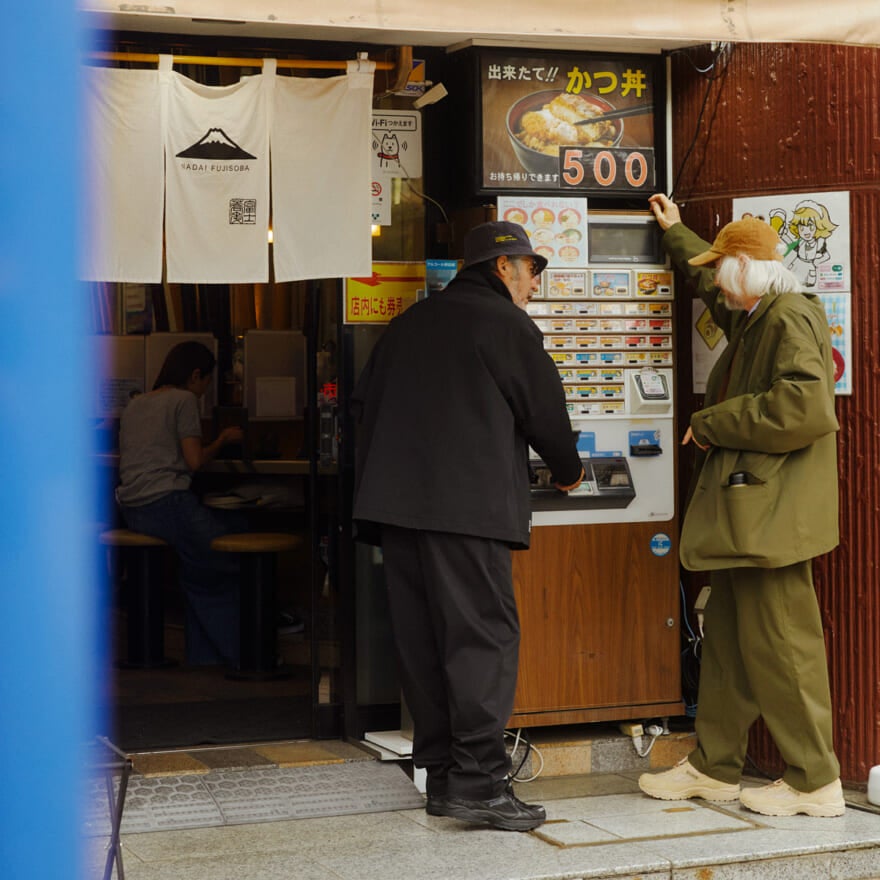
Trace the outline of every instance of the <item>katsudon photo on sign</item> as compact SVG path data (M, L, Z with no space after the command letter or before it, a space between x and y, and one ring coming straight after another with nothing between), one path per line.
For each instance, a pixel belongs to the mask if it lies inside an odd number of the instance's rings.
M639 151L647 173L653 174L655 138L654 106L654 83L660 75L655 58L630 55L626 60L588 53L540 53L512 50L482 49L479 58L480 161L478 166L484 191L589 191L591 183L586 179L583 186L574 185L560 173L568 156L588 161L594 152L605 151L606 156L624 162L624 153Z

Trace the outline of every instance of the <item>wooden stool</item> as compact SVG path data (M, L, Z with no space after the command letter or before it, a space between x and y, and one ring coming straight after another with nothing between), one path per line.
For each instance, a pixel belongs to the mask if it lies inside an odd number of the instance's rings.
M168 546L164 540L125 529L113 529L100 533L99 540L102 545L120 549L127 560L128 582L126 588L127 631L128 635L127 659L122 666L145 669L174 665L164 657L164 609L162 584L159 578L162 553Z
M275 594L277 553L292 550L302 545L301 536L284 533L253 533L232 533L215 539L211 546L215 551L239 554L241 567L240 584L240 655L239 668L231 673L231 677L255 679L282 676L277 665L277 635Z

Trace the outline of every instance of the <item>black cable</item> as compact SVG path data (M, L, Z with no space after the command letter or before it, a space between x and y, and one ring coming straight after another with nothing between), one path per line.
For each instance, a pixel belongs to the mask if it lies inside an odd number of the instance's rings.
M525 743L525 752L522 759L516 769L510 776L515 779L519 774L522 769L532 750L532 747L526 730L521 731L520 740Z
M699 114L694 129L694 134L677 171L669 198L674 199L682 173L699 137L701 123L707 106L710 93L714 82L722 78L725 74L729 65L734 50L730 47L724 65L715 76L706 76L707 84ZM714 70L725 49L728 44L722 44L715 56L712 64L707 70ZM690 57L686 56L690 62Z
M689 48L677 49L671 50L666 53L670 56L678 54L682 54L696 72L702 75L706 75L715 69L719 59L726 49L730 48L731 44L721 43L712 56L712 60L708 67L701 68L696 65L691 57ZM720 78L721 72L715 77L705 77L711 81L715 79Z
M680 580L681 615L684 626L682 633L682 639L684 643L681 652L681 668L682 690L686 713L689 717L693 717L696 713L699 682L702 638L695 633L689 623L686 596L683 584Z

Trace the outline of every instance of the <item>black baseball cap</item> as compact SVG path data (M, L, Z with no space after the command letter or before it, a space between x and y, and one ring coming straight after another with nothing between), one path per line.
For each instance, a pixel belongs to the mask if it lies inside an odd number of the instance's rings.
M536 261L541 272L547 265L547 259L533 250L529 237L525 229L518 224L506 221L491 221L476 226L467 233L464 240L464 268L501 256L528 256Z

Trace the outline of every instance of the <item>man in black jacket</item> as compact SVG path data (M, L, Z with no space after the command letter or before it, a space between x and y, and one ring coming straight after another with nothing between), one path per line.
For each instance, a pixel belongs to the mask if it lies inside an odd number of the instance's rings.
M529 445L543 458L561 492L577 487L583 475L557 369L543 347L542 334L524 310L548 261L533 251L524 228L509 222L489 222L476 227L465 237L463 269L447 287L394 319L371 355L353 395L354 412L361 417L353 517L364 532L380 532L403 694L414 720L413 761L427 770L427 813L513 830L529 830L546 819L543 807L524 804L514 796L509 779L511 765L502 737L514 703L520 632L511 575L510 549L527 549L531 522L528 462Z

